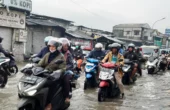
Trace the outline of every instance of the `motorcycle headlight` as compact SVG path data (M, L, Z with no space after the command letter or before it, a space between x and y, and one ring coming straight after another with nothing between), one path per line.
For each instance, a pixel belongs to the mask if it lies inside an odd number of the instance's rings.
M26 94L30 96L32 96L38 91L36 90L31 90L33 91L28 91Z

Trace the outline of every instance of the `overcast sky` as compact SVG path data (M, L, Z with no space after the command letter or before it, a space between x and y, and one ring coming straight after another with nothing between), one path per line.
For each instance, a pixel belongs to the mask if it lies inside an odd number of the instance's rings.
M32 12L34 13L51 16L65 19L73 21L78 25L82 25L87 26L93 28L101 29L109 31L112 31L112 27L115 25L125 23L148 23L152 28L152 26L155 21L164 17L166 17L166 19L156 23L154 27L154 28L159 30L160 32L165 33L165 28L170 28L170 0L32 0L33 5L33 9Z

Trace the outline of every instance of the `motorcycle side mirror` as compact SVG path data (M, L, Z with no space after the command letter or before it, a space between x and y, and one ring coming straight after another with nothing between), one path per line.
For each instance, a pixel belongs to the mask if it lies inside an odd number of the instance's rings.
M55 64L61 64L65 61L63 60L57 60L56 59Z
M124 59L120 59L119 62L122 62L123 60Z

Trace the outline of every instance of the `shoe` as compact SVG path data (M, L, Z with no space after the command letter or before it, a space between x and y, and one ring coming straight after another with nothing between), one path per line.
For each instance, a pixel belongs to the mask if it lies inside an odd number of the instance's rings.
M66 98L65 101L66 104L70 104L70 99L68 98Z
M122 93L121 97L123 100L124 96L124 93Z
M50 104L48 104L45 109L46 110L52 110L52 105Z

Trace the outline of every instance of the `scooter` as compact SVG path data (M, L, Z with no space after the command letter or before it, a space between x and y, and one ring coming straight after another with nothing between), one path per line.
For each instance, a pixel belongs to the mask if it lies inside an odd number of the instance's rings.
M137 79L137 74L136 72L132 79L132 82L130 82L130 75L132 74L133 68L132 68L134 64L134 62L138 62L136 61L129 61L129 59L125 59L124 62L124 67L123 65L122 70L124 74L122 79L122 83L126 85L128 85L135 82Z
M16 64L15 57L13 54L14 53L9 52L9 55L7 56L10 60L8 65L5 66L7 67L4 67L7 72L9 76L12 76L18 73L18 68Z
M51 103L52 105L52 110L63 110L67 109L70 105L65 103L65 99L63 94L62 77L62 71L58 70L57 71L53 71L52 73L45 69L40 67L35 67L32 69L32 73L31 75L26 72L26 70L29 68L24 68L20 71L24 73L24 75L20 80L18 86L18 94L20 95L20 99L18 105L18 110L44 110L47 104ZM59 64L60 64L64 61L58 60L54 63Z
M96 77L98 64L99 64L99 60L91 58L87 58L87 62L85 66L85 76L86 78L84 84L84 90L85 90L89 87L96 87L97 85L97 81Z
M158 57L156 58L152 61L149 61L148 59L147 66L148 74L155 74L161 70L165 71L165 70L167 66L167 61L164 56L160 56L158 59Z
M101 102L105 101L106 98L112 98L120 95L120 91L115 78L114 73L117 72L118 69L116 65L112 63L105 63L100 65L102 66L99 77L100 81L99 86L98 97L98 101Z

